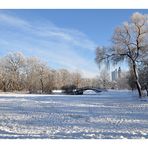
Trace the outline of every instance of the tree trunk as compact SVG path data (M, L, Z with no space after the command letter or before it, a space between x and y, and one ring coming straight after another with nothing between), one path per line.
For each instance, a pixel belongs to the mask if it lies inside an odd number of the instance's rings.
M3 92L6 92L6 82L2 81L3 85Z
M147 97L148 95L148 89L146 91L147 93Z
M135 61L133 61L133 68L135 79L136 84L139 95L140 99L142 96L141 85L140 84L137 71L137 67Z
M44 91L44 86L43 81L44 80L40 79L41 85L42 94Z
M145 89L147 93L147 97L148 95L148 89L146 85L145 88Z

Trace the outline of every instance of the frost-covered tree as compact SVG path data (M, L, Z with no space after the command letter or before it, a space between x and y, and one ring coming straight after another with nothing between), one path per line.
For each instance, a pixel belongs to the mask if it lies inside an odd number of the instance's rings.
M59 72L59 80L60 78L59 83L61 83L61 87L65 86L70 85L72 84L71 77L71 75L69 71L65 69L61 69L57 72Z
M100 87L105 88L109 88L110 86L110 77L108 71L105 69L103 69L100 73L100 79L102 86Z
M8 77L9 75L7 74L9 74L6 68L5 67L4 58L1 58L0 61L1 65L0 63L0 89L4 91L4 92L8 91L9 80Z
M54 73L55 75L55 70L54 70L47 68L45 71L44 76L43 74L44 82L44 92L47 93L51 93L52 91L55 87L55 77Z
M38 76L39 82L41 83L39 83L41 87L40 88L42 93L46 92L45 91L45 87L47 84L46 85L47 82L50 83L48 78L49 76L49 70L46 64L40 61L39 61L37 65L36 65Z
M140 97L142 96L141 87L140 83L139 82L139 78L137 69L138 67L138 63L141 62L148 60L148 15L144 15L139 13L134 13L131 17L130 21L128 22L122 23L124 24L120 26L115 29L112 39L112 43L113 43L112 47L108 48L104 47L98 47L96 51L96 62L99 64L104 61L108 64L110 60L111 61L116 64L117 63L124 60L128 61L132 66L133 71L135 79L136 86Z
M39 91L39 92L43 93L48 91L49 92L50 85L51 83L50 74L50 70L46 64L47 63L45 63L41 61L37 58L35 57L31 57L27 59L26 70L26 75L27 89L28 89L30 93L35 93Z
M76 86L76 88L79 88L81 83L82 77L80 72L75 72L71 74L72 84Z
M4 91L6 91L6 89L10 91L11 90L19 90L23 87L21 87L22 83L21 84L23 70L25 63L25 59L24 55L20 52L14 52L7 54L3 59L2 57L1 66L1 74L3 86Z

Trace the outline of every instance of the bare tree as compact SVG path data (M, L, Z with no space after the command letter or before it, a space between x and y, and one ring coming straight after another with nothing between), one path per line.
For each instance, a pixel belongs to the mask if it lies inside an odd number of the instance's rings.
M52 70L48 68L48 70L47 68L44 74L44 92L47 93L51 93L52 91L55 87L55 70Z
M110 77L108 71L105 69L103 69L100 73L100 80L102 85L103 83L103 86L101 87L105 88L105 89L110 87Z
M78 88L80 87L82 77L80 72L76 72L71 74L71 78L73 82L72 81L73 85L75 85L77 89Z
M4 60L4 58L1 58L0 61L1 65L0 63L0 87L5 93L8 89L8 73L5 67Z
M37 93L37 90L39 90L40 84L39 76L38 71L38 62L39 64L38 58L34 57L29 57L28 59L27 57L26 70L26 85L27 91L28 89L30 93Z
M50 81L49 80L48 78L49 76L49 70L45 63L43 63L39 61L37 65L36 66L39 80L40 81L41 91L43 94L45 91L45 84Z
M141 62L147 59L148 59L148 40L147 42L148 34L148 17L147 15L143 15L139 13L135 13L131 16L131 20L130 21L123 24L123 25L116 28L112 38L113 44L114 45L110 48L97 48L96 57L96 61L99 65L102 61L110 62L108 61L112 60L112 62L117 63L121 61L126 60L132 65L133 73L134 71L135 82L138 90L139 96L140 98L142 95L141 90L141 86L139 82L139 79L137 70L138 62Z
M69 71L65 69L61 69L60 68L59 73L60 80L62 87L67 85L71 85L72 84L71 80L70 76L71 78L71 75Z
M21 85L22 85L20 82L21 76L23 72L23 68L25 63L25 59L23 54L21 52L17 52L13 53L14 52L10 53L4 57L1 64L1 68L2 70L1 75L3 78L3 87L5 92L6 90L6 86L7 88L7 89L12 90L19 90L21 89ZM9 85L9 89L8 87Z

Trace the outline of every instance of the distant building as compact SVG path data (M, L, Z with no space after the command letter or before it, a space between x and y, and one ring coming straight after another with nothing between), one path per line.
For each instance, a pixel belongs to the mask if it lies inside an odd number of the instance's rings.
M118 73L118 78L121 78L121 68L119 66Z
M117 69L116 68L113 72L112 70L111 76L112 74L112 81L116 81L117 79Z
M112 80L112 81L116 81L117 79L121 78L121 69L120 66L118 70L116 68L114 71L113 70L111 74Z

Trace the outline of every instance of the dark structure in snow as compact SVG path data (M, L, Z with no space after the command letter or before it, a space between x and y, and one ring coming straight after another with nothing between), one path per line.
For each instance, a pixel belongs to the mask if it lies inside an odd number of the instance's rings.
M102 89L91 87L84 87L82 88L78 88L69 90L64 92L64 93L72 95L83 95L83 92L87 90L92 90L97 93L103 92L102 91Z

